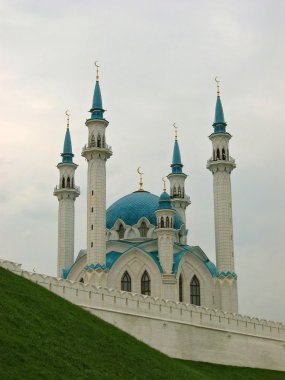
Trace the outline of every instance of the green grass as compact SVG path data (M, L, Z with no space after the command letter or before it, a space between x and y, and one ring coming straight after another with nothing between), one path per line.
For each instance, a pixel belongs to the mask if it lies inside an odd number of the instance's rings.
M0 268L0 380L33 379L41 380L46 379L57 380L66 379L95 380L130 379L158 380L162 379L199 380L204 379L217 380L229 378L233 380L242 380L249 379L284 380L284 373L273 371L215 365L210 364L172 359L149 347L111 325L99 319L39 286L27 280Z

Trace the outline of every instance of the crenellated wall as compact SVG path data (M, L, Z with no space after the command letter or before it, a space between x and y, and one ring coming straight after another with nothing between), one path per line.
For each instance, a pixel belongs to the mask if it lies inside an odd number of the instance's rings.
M0 266L32 281L42 286L73 303L80 306L101 318L111 323L169 356L183 359L242 366L265 368L285 371L285 324L260 319L182 303L110 289L103 288L25 271L21 269L21 265L0 259Z

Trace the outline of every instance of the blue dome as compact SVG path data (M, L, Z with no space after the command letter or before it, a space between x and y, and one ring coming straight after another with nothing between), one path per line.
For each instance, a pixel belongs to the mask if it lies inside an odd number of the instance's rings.
M121 198L114 203L107 209L106 222L106 226L108 229L112 228L116 221L119 219L123 220L125 224L129 225L133 225L137 223L141 217L146 217L152 225L156 225L156 219L155 212L158 208L159 202L159 197L149 192L145 191L136 191ZM182 219L177 212L174 219L174 228L179 229L183 223Z

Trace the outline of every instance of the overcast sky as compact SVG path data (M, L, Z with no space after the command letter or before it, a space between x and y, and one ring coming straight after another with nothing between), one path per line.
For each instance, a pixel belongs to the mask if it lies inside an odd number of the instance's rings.
M101 88L106 117L110 123L107 132L107 143L113 147L113 155L107 164L107 205L138 188L137 166L141 166L144 172L144 188L158 195L162 190L161 178L169 173L174 139L173 122L177 123L184 170L189 176L185 185L192 202L187 212L190 245L199 245L211 259L215 262L212 174L206 170L206 161L210 158L212 150L208 137L212 131L216 94L214 78L217 74L221 81L221 94L228 131L233 135L230 145L230 155L236 159L237 169L232 172L233 215L236 271L239 276L239 308L241 313L285 322L285 252L284 248L285 182L285 106L285 49L285 2L276 0L196 1L190 0L122 1L27 1L0 0L0 111L1 145L0 150L1 258L22 263L25 269L56 275L58 201L53 195L53 189L58 181L57 165L62 151L66 122L64 113L67 108L71 113L71 131L75 161L79 166L76 173L76 183L81 189L81 195L76 201L76 253L86 246L86 183L87 167L80 150L87 141L87 129L84 124L90 110L95 79L94 59L99 60Z

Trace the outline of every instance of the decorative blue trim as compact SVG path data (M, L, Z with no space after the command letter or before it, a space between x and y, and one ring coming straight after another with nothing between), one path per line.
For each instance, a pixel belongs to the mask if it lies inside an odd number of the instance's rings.
M232 277L236 278L237 276L238 275L234 272L226 271L228 272L221 271L223 272L217 272L217 277Z

